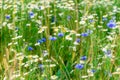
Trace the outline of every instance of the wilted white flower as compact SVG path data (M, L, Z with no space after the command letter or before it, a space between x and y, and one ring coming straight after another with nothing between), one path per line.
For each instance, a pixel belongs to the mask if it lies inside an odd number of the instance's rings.
M30 64L25 64L24 67L28 67L29 65Z
M55 80L59 77L55 75L51 76L51 78L53 80Z
M2 26L6 26L7 24L7 22L3 22Z
M87 74L86 76L81 76L81 78L88 78Z
M55 64L50 64L50 67L55 67L57 65Z
M72 36L71 38L70 35L68 35L64 38L66 38L66 40L72 40Z
M73 44L75 45L79 45L79 43L75 41Z
M110 36L107 36L105 37L111 41L115 39L114 38Z
M82 25L87 24L85 23L87 22L83 21L78 22Z
M73 51L76 51L76 46L71 47L73 48Z

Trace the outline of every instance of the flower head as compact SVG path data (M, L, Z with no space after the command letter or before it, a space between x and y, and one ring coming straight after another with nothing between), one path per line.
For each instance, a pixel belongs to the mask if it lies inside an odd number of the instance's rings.
M40 39L44 42L46 42L46 38L44 38Z
M8 15L7 14L6 19L10 19L10 15Z
M58 38L55 37L51 37L49 39L52 41L54 41Z
M29 15L32 16L35 14L32 12L30 12Z
M41 40L36 41L41 44L42 43L44 42L40 39Z
M68 15L67 18L68 22L71 18L71 16Z
M80 41L79 37L78 39L77 37L76 42L79 43Z
M48 55L48 51L46 49L45 51L44 49L43 54L44 57Z
M89 22L92 23L95 21L92 19L90 19Z
M81 36L86 37L88 36L88 33L82 33Z
M65 35L62 33L58 33L59 38L60 37L63 37Z
M82 64L76 64L75 67L77 69L83 69L84 65Z
M112 57L111 50L106 50L104 51L105 55L105 56L110 57Z
M46 42L46 38L41 38L43 39L39 39L37 42L41 44L41 43Z
M87 58L87 56L83 56L79 59L84 60L88 59Z
M30 51L34 50L33 49L33 47L29 46L28 49Z
M94 69L92 69L91 72L94 73L97 71Z
M107 23L107 27L112 28L116 27L116 23L112 20L111 20Z
M33 18L34 17L34 13L32 12L29 13L30 18Z
M38 66L39 68L43 68L43 64L39 64Z

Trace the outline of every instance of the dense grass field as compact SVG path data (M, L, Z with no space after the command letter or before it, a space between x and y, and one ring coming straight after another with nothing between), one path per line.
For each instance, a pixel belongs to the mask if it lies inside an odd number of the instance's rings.
M0 80L120 80L120 0L0 0Z

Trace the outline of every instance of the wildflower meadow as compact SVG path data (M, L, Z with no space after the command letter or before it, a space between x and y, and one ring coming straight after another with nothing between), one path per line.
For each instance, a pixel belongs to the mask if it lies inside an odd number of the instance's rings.
M0 0L0 80L120 80L120 0Z

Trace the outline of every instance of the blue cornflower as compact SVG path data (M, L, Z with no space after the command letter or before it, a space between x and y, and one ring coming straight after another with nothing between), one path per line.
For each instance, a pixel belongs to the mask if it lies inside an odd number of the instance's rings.
M59 38L60 37L63 37L65 35L62 33L58 33Z
M80 35L84 37L88 36L88 33L83 33Z
M91 23L95 21L92 19L89 20L90 24Z
M41 44L42 43L44 42L40 39L41 40L36 41Z
M39 68L43 68L43 64L39 64L38 66Z
M28 49L30 51L34 50L33 49L33 47L29 46Z
M109 54L107 55L111 54L111 50L107 50L106 49L105 54Z
M55 37L51 37L49 39L52 41L54 41L58 38Z
M34 17L34 13L32 12L30 12L29 15L31 18Z
M104 51L104 52L107 57L111 57L112 56L111 51L112 50L108 50Z
M80 41L79 37L78 39L77 37L76 42L79 43Z
M112 20L110 20L108 24L107 22L107 27L112 28L116 27L116 23Z
M42 52L44 57L48 55L48 52L45 50Z
M94 73L97 71L93 69L92 68L91 72Z
M40 39L44 42L46 42L46 38L44 38Z
M68 15L67 18L68 22L71 18L71 16Z
M87 58L87 56L83 56L79 59L84 60L88 59Z
M8 15L7 14L6 19L10 19L10 15Z
M84 65L82 64L76 64L75 67L77 69L83 69Z

